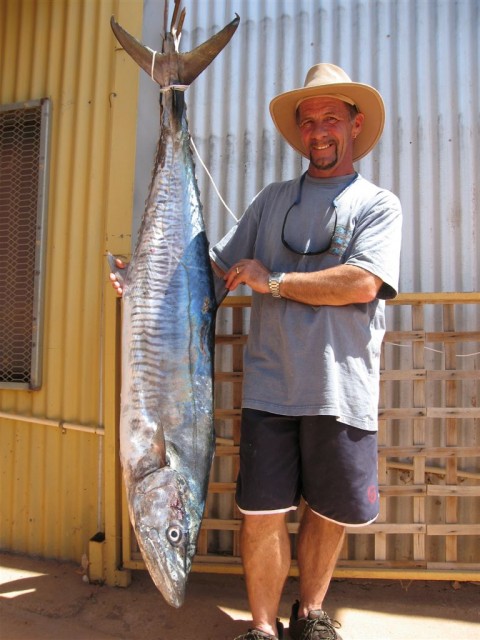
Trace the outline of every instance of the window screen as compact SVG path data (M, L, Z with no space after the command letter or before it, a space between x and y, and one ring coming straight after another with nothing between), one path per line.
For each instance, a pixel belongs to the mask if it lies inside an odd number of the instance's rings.
M0 387L38 389L41 385L41 348L46 225L46 175L48 143L48 129L50 104L48 99L18 104L0 106Z

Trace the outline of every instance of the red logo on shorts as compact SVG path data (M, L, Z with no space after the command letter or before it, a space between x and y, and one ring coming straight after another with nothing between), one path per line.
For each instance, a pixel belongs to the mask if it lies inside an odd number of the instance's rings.
M372 504L377 501L377 490L375 486L371 484L368 488L367 493L368 499L371 504Z

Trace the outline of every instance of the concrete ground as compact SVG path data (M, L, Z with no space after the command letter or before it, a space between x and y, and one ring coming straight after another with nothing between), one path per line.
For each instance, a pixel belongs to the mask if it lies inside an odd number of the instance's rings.
M177 610L169 607L158 592L146 572L134 572L132 585L128 589L113 588L85 583L79 565L40 560L18 555L0 553L0 640L231 640L248 629L249 617L242 576L191 574L185 605ZM341 634L344 640L441 640L445 638L459 640L480 640L480 583L467 583L414 581L336 580L332 584L325 607L331 617L342 622ZM287 628L290 608L297 595L297 579L291 578L286 585L280 613Z

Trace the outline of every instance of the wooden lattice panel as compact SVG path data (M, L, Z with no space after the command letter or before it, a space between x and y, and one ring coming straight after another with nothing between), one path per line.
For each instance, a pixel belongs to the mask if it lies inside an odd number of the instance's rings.
M480 294L403 294L387 305L387 329L382 352L379 418L379 457L380 515L376 522L366 527L349 529L335 574L344 577L417 577L439 579L478 580L480 575L480 409L477 405L480 399L480 332L476 330L480 308ZM195 571L240 572L239 535L241 518L234 501L235 481L238 469L243 350L247 338L250 297L230 297L224 302L217 325L216 382L216 413L217 449L211 476L209 495L194 567ZM301 512L290 513L288 525L292 541L292 575L296 575L295 544ZM131 550L124 566L136 569L142 565L133 537L123 547ZM132 536L130 528L124 527L124 535Z

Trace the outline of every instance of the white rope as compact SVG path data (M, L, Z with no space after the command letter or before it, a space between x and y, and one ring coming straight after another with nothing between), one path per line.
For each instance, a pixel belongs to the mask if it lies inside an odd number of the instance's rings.
M160 87L160 93L164 93L172 89L180 91L185 91L190 86L188 85L173 84L164 87Z
M146 47L152 54L152 58L150 75L153 82L154 81L154 75L155 57L158 51L155 51L148 47Z
M238 219L232 211L228 206L223 198L220 193L215 183L213 178L208 169L203 161L193 140L191 136L190 137L192 146L200 162L211 182L214 188L217 195L224 206L231 216L238 222Z

